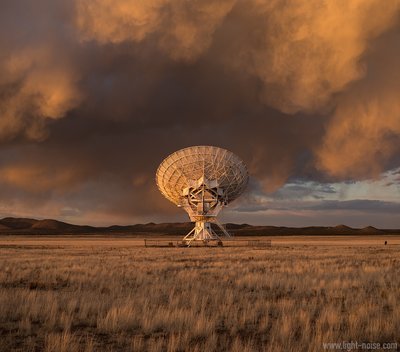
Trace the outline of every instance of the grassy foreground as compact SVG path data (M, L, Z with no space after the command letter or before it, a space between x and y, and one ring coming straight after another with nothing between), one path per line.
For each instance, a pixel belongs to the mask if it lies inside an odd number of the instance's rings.
M397 343L389 351L398 350L400 343L400 246L276 246L261 250L242 248L214 248L173 249L114 246L111 239L109 246L50 245L40 246L0 246L0 351L241 351L317 351L330 350L323 344L347 341L382 343Z

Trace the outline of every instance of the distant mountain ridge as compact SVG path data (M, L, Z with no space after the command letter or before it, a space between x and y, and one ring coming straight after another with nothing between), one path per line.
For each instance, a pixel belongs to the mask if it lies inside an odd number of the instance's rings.
M183 235L189 232L193 228L193 224L189 222L179 223L153 223L129 225L116 225L105 227L97 227L85 225L75 225L52 219L45 219L41 220L26 218L19 218L7 217L0 220L0 235L14 234L37 235L35 234L51 235L74 234L99 234L138 235L142 234L171 235ZM400 229L380 229L370 226L363 228L352 228L345 225L340 225L332 227L313 226L300 228L269 226L255 226L247 224L235 224L229 223L225 225L228 231L237 236L251 236L306 235L325 235L329 236L340 235L375 235L400 234Z

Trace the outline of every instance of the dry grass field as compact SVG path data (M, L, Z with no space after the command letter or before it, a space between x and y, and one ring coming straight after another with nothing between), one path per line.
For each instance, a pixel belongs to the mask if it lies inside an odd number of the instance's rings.
M39 241L34 239L0 241L0 351L190 351L325 351L323 344L347 341L400 344L400 244L383 245L381 241L363 243L352 240L324 245L323 240L315 243L280 241L266 249L236 248L146 248L138 246L138 242L118 239L91 240L51 239ZM387 351L400 350L393 345ZM388 242L400 243L398 238Z

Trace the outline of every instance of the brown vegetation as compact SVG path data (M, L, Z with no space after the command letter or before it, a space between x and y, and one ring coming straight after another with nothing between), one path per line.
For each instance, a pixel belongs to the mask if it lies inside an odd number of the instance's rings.
M261 351L323 351L323 342L357 341L386 342L400 342L400 246L276 246L260 250L241 248L150 248L114 246L111 240L109 246L56 246L50 242L47 246L3 246L0 250L0 351Z

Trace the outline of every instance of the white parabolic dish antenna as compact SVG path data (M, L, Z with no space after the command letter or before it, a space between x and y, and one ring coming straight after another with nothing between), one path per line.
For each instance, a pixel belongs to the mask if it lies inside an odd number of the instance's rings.
M211 224L214 223L218 225L226 236L230 235L217 220L217 216L221 209L241 195L248 183L248 173L244 162L237 156L228 150L211 146L194 146L179 150L168 156L159 166L156 175L157 186L163 195L169 200L186 211L192 221L196 223L194 228L183 238L189 245L192 240L208 241L213 240L220 240L219 236L213 231Z

